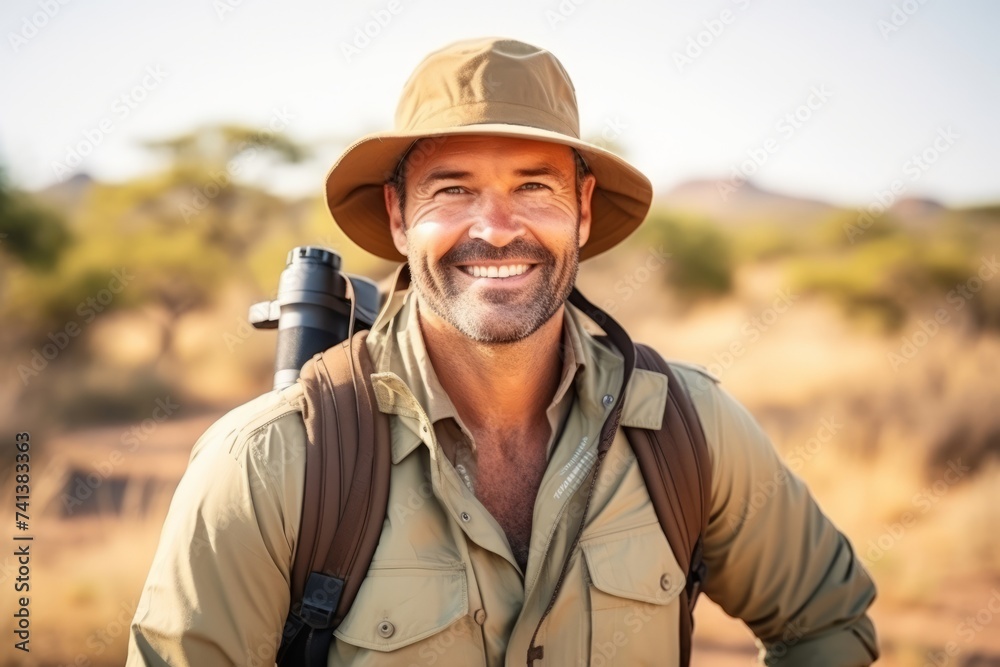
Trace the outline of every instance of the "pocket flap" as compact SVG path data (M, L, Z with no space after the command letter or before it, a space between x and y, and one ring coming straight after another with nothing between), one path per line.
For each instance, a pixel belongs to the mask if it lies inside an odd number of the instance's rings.
M663 606L675 599L683 590L686 583L686 577L673 554L669 544L658 523L640 528L590 539L581 542L591 580L595 587L607 594Z
M372 565L350 610L334 634L339 639L355 646L380 651L394 651L437 633L468 613L467 577L464 566L446 567L380 567Z

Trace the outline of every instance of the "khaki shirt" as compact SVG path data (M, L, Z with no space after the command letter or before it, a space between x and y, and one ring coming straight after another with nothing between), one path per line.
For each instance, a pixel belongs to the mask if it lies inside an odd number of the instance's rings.
M566 304L562 379L548 412L552 428L547 467L535 501L526 571L520 569L502 529L475 497L475 443L436 376L420 335L413 292L398 292L384 310L367 341L377 371L372 377L381 411L391 415L392 463L388 509L378 547L353 607L335 633L327 665L524 665L532 636L552 596L564 559L571 558L565 581L537 636L545 655L535 665L678 665L679 597L686 580L659 525L635 459L620 429L602 465L579 546L568 554L581 520L601 430L623 378L623 360L587 333L581 312ZM219 420L199 439L173 499L131 629L128 665L273 665L289 603L290 572L298 534L303 493L305 440L300 384L248 401ZM704 546L709 575L703 590L728 613L744 620L760 639L762 658L772 665L869 665L877 654L874 628L865 612L875 596L874 585L847 541L821 512L803 483L786 469L754 419L704 371L678 363L673 369L691 395L702 422L712 458L712 508ZM660 426L668 391L665 375L636 369L628 390L621 424L654 429Z

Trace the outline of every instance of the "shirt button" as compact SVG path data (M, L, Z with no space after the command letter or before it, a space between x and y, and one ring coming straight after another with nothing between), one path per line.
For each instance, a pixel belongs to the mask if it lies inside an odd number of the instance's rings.
M614 398L611 394L607 394L603 396L602 402L605 407L609 407L614 403Z
M660 581L660 585L663 590L668 590L671 585L671 577L667 574L662 574Z
M484 625L486 618L486 612L482 609L478 609L474 614L474 619L477 624L481 626Z
M463 522L469 522L471 519L471 515L470 517L469 513L463 511L462 513L461 511L460 517Z
M395 630L394 626L391 622L387 621L383 621L378 625L377 630L378 634L383 638L388 638L393 635Z

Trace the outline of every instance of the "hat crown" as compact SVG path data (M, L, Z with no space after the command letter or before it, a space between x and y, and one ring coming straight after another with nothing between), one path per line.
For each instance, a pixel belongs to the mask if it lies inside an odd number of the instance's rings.
M579 117L575 91L569 76L559 61L548 51L516 40L490 39L458 42L431 54L416 68L404 86L395 117L396 131L415 132L482 124L506 124L528 126L579 138Z

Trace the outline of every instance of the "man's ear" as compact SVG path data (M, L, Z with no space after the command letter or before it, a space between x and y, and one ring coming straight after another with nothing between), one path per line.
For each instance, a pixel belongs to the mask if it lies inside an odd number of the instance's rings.
M596 177L592 174L588 174L584 177L581 189L580 204L579 245L582 248L589 238L592 220L592 211L591 200L596 184Z
M395 247L403 256L407 256L407 242L405 226L402 212L400 207L398 194L395 187L390 184L384 184L384 199L389 221L390 231Z

